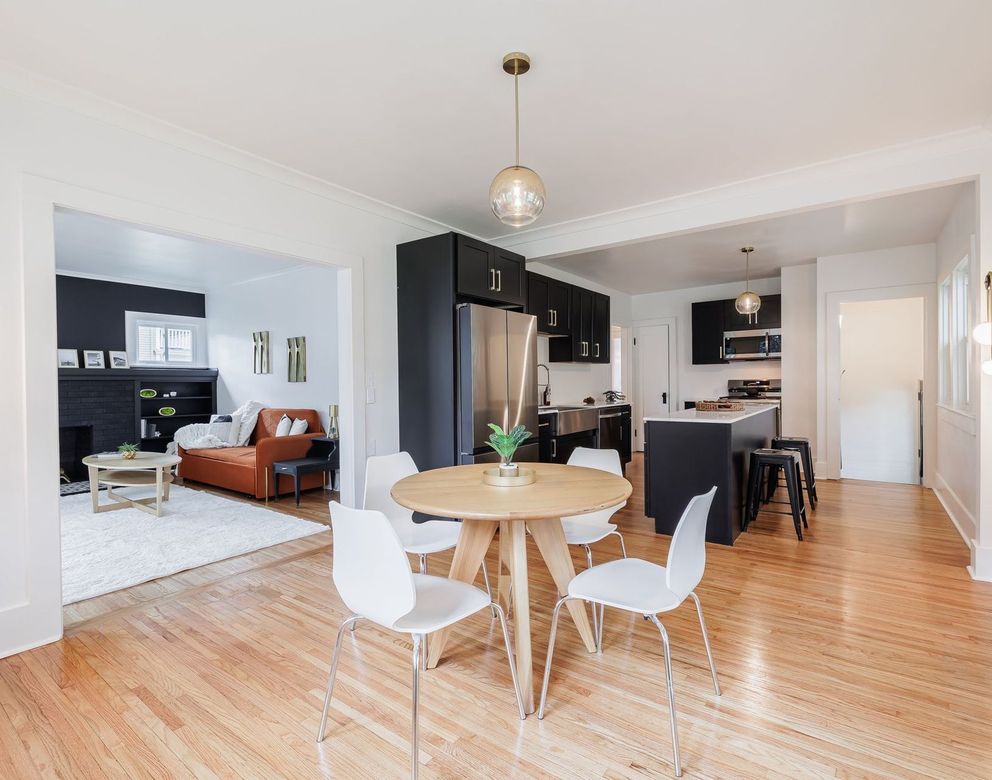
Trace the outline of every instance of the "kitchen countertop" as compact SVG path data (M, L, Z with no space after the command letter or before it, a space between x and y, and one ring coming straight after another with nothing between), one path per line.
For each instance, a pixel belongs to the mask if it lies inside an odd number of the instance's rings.
M656 421L715 423L730 424L769 411L774 411L778 405L774 403L759 404L751 402L743 412L727 411L699 411L695 409L691 409L673 412L669 417L644 417L645 422Z
M552 404L550 407L539 406L539 413L556 413L560 407L571 408L594 409L599 409L631 405L631 401L620 401L611 403L603 401L592 404L584 404L580 402L572 403L565 402Z

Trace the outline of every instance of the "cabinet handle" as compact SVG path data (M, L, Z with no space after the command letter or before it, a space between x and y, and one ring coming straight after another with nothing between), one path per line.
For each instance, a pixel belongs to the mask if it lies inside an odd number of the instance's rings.
M557 455L556 439L552 439L551 442L552 452L551 454L553 458L558 456Z
M496 270L496 277L497 281L496 286L496 291L501 293L501 270Z
M595 346L595 357L598 358L600 357L600 347L599 343L597 343L593 346Z
M552 312L553 320L552 325L557 326L558 324L557 315L557 311L552 309L551 312Z
M549 314L549 325L554 326L555 324L554 316L554 312L553 308L548 310Z
M719 348L719 355L720 359L724 359L724 347L722 343Z
M495 290L496 286L496 273L495 269L490 268L490 283L489 290L491 291Z

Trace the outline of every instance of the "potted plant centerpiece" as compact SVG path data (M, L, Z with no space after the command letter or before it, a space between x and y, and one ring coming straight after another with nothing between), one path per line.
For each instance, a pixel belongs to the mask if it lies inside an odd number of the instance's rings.
M138 452L138 445L125 442L118 446L118 451L123 459L135 459Z
M518 465L512 462L513 457L518 447L533 435L521 424L506 432L497 424L491 423L487 425L493 432L486 443L495 450L501 457L501 461L498 474L502 477L511 477L518 476L519 472Z

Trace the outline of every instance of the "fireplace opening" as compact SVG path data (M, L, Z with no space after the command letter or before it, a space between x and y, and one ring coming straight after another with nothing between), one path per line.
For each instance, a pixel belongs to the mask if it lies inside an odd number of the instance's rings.
M61 472L72 482L88 479L88 470L82 463L82 459L93 452L93 425L74 425L72 426L60 426L59 431L59 441L60 463Z

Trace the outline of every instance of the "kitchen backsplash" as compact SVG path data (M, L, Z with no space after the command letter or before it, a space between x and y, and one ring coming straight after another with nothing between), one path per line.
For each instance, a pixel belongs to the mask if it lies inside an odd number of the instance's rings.
M599 401L603 400L603 393L611 388L611 366L607 364L590 364L548 363L548 337L538 336L538 362L549 366L551 375L552 403L577 402L591 395ZM543 383L546 379L545 371L541 367L538 371L539 382Z

